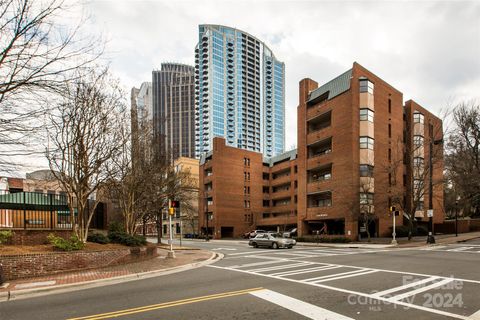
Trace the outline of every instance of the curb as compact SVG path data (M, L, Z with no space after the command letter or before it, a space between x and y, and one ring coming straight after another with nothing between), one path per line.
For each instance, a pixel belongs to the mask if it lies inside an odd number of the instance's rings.
M59 285L41 288L17 290L0 293L0 303L13 300L23 299L53 294L63 293L99 287L107 285L111 285L138 280L146 279L180 272L205 266L216 262L224 258L224 254L212 252L210 258L200 262L191 263L179 266L158 270L149 271L128 275L102 279Z

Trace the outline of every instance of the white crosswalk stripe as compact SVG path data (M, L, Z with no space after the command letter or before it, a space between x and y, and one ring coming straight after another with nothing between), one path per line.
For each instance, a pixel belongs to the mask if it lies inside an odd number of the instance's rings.
M480 251L478 251L479 247L475 245L461 246L455 245L457 244L454 244L450 245L440 245L423 248L419 249L420 250L426 251L447 252L452 253L450 252L456 253L454 252L465 253L480 253Z
M465 251L473 248L475 247L458 247L460 248L450 249L445 251L454 251L452 252Z

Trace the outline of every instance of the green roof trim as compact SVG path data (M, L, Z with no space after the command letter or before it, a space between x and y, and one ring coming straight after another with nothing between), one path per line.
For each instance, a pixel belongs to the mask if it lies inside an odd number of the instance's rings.
M50 204L50 195L44 194L25 192L21 192L17 193L0 194L0 203L16 204L37 205L49 205L51 204L56 206L60 205L61 206L67 205L66 197L61 197L64 199L56 199L57 195L53 195L52 201Z
M316 89L310 92L309 97L307 102L311 102L315 100L323 95L328 93L327 101L331 99L350 89L351 78L353 69L350 69L337 77Z

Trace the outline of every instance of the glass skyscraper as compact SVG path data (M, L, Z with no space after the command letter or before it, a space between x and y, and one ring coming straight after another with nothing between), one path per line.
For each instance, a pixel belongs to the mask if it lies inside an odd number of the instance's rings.
M195 158L194 129L195 125L194 118L194 70L193 66L175 63L161 63L161 70L153 70L152 75L153 109L153 123L154 135L159 144L158 148L163 153L167 154L174 160L181 156Z
M277 60L271 50L262 42L248 33L233 28L217 25L199 25L199 41L195 49L195 149L196 157L211 150L213 138L217 136L225 137L227 145L263 153L265 157L271 157L284 152L285 137L285 100L284 96L285 78L285 68L284 63Z

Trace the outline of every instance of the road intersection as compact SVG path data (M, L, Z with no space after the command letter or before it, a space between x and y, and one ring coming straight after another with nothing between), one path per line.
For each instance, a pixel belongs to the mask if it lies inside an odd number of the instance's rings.
M112 318L139 319L341 319L453 319L480 320L480 278L478 271L480 243L473 241L460 244L413 248L400 248L380 247L366 248L297 246L293 249L253 249L244 241L185 241L184 245L210 250L224 255L223 259L211 265L166 276L55 295L9 302L0 304L1 319L108 319Z

